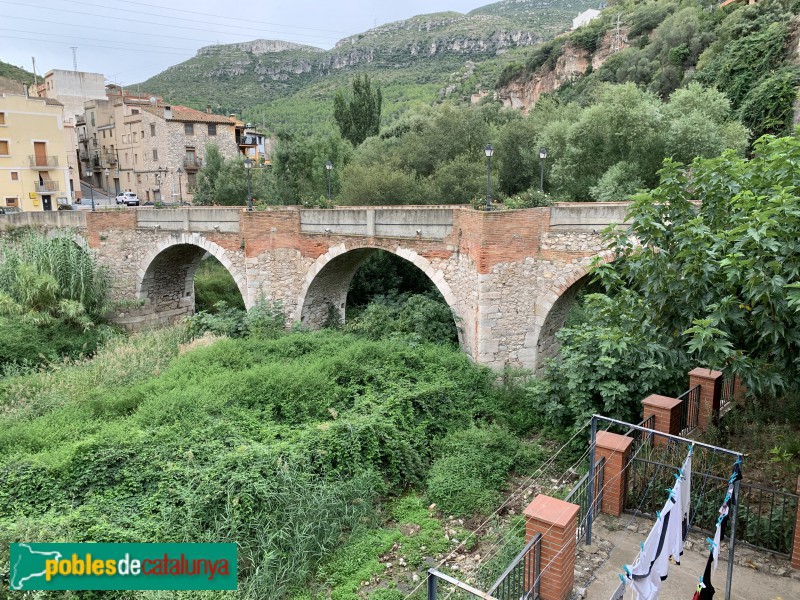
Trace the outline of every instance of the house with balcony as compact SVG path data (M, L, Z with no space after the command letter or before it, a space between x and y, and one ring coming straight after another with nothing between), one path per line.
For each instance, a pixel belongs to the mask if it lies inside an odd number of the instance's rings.
M241 153L258 165L271 165L271 140L264 134L257 131L256 127L249 123L245 123L235 119L236 135L236 141ZM230 118L235 118L233 114Z
M59 198L73 199L72 183L66 143L69 136L65 131L63 106L59 101L49 98L29 98L25 94L0 93L0 206L18 208L25 211L45 211L58 209Z

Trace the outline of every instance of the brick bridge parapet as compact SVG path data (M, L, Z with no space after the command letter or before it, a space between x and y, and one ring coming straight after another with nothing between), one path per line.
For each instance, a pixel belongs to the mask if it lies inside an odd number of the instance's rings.
M626 203L559 203L549 207L484 213L464 206L388 206L317 209L278 207L253 213L237 208L130 209L19 214L0 216L0 235L20 225L43 229L73 229L75 240L90 249L112 274L114 299L119 307L111 318L131 329L175 322L194 311L194 270L207 253L217 258L230 272L248 308L261 299L282 303L289 321L299 321L318 328L334 309L343 319L347 291L355 271L370 254L382 249L412 262L431 279L453 311L458 326L461 348L476 361L500 370L508 365L535 369L557 352L556 331L561 328L577 291L584 282L593 259L607 257L599 231L609 224L624 222Z

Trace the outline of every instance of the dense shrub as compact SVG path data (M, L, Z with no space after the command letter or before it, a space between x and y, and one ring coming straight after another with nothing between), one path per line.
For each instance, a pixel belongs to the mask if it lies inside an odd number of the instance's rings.
M289 334L278 338L223 339L178 356L165 368L162 358L177 353L141 343L148 337L135 338L136 348L115 347L113 355L136 363L145 380L115 369L101 351L102 368L89 362L63 368L56 379L45 373L16 378L3 389L4 404L0 426L0 541L6 550L0 557L0 569L6 568L8 542L31 541L234 541L239 545L240 591L244 597L287 597L300 589L322 558L370 520L377 495L397 492L426 480L432 458L480 444L491 454L491 465L506 471L486 475L488 483L499 488L509 468L531 464L539 455L521 451L514 437L493 425L437 443L450 432L477 423L501 421L492 371L471 364L465 355L447 347L385 339L375 342L334 331Z
M419 294L400 294L375 297L369 305L345 325L347 330L374 340L387 338L398 337L417 342L430 342L450 344L457 344L458 336L456 318L449 306L440 298Z
M535 460L536 450L528 448L509 432L497 426L485 426L456 431L444 438L439 446L440 457L433 463L428 480L426 494L445 514L468 515L477 512L486 512L497 503L499 492L505 483L510 470L529 467Z
M195 311L215 312L215 305L219 302L225 302L227 306L244 310L244 302L240 291L229 271L214 257L209 256L201 262L194 275L195 299Z
M195 336L201 336L207 333L235 338L251 335L258 337L275 337L284 331L286 317L281 303L260 300L248 311L235 306L229 306L226 301L220 300L213 307L211 312L201 311L186 319L189 332Z

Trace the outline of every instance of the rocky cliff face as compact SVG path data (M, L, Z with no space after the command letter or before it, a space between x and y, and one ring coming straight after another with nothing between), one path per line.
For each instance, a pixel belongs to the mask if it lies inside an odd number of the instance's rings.
M325 53L325 50L316 47L284 41L259 39L247 42L233 44L229 44L222 46L218 45L214 45L201 48L196 52L198 56L218 54L221 48L251 53L257 55L299 50L302 51Z
M607 58L618 50L614 49L615 37L613 32L609 30L604 37L599 47L593 54L570 43L565 44L563 52L556 62L555 68L547 71L540 70L528 77L512 81L505 86L497 90L497 98L502 101L504 107L521 109L526 115L542 94L550 93L585 73L591 63L593 70L600 68ZM626 29L622 29L619 50L628 47Z

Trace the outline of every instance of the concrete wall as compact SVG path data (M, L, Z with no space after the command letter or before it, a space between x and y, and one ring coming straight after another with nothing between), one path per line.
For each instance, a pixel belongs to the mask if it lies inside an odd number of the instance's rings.
M353 208L339 208L335 210L313 209L300 211L300 232L305 233L323 233L337 235L358 235L372 237L415 238L442 240L451 234L453 229L453 211L459 208L422 208L418 207L402 208L398 207L384 208L373 208L355 207Z
M145 207L136 210L137 226L143 228L155 228L172 231L215 232L235 233L239 231L239 222L242 209L238 208L201 208L156 209Z
M582 203L555 203L550 210L550 230L557 230L584 231L601 230L612 223L623 225L626 221L625 217L629 203Z

